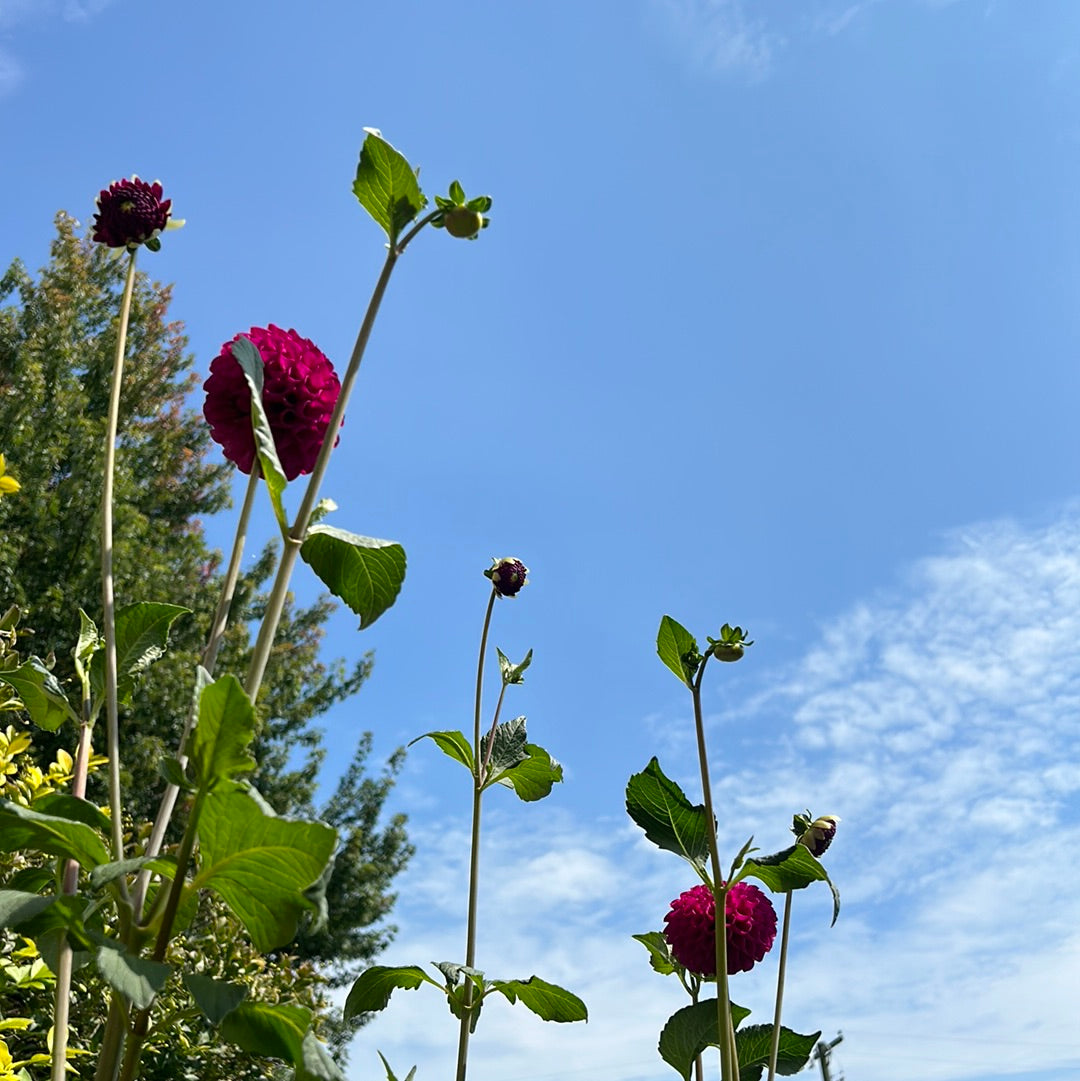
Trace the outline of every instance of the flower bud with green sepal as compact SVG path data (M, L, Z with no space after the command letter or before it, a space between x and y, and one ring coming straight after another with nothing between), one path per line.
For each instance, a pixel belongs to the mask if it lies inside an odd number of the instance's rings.
M450 186L448 197L434 196L438 212L431 222L435 228L444 228L453 237L463 239L476 239L480 231L488 227L489 220L485 215L492 205L492 199L488 196L482 196L467 200L462 187L456 179Z
M753 645L753 641L746 638L746 633L740 626L732 627L726 622L721 629L719 639L707 638L711 648L710 653L717 660L725 662L734 662L742 659L746 647Z

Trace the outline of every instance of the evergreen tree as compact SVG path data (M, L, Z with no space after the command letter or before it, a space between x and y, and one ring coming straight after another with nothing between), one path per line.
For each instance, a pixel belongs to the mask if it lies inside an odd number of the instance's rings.
M98 525L108 383L115 346L124 263L75 233L76 221L60 213L50 261L36 281L17 260L0 281L0 450L23 487L17 497L0 500L0 610L13 602L23 609L21 644L26 652L55 653L55 675L70 681L79 607L100 624ZM139 272L133 298L121 411L115 497L115 572L118 603L149 600L181 604L194 610L173 625L169 652L140 685L131 708L121 713L125 807L135 823L154 817L162 785L156 765L162 753L175 753L199 657L219 592L218 553L208 548L201 520L229 505L229 466L208 460L210 440L203 418L186 404L196 382L181 323L166 321L172 291ZM332 930L306 931L290 948L304 960L359 967L385 946L393 929L379 924L393 904L390 885L411 854L402 815L384 821L381 813L402 757L396 754L379 777L366 775L371 735L364 735L334 797L321 807L314 800L323 751L316 718L358 690L371 669L370 655L351 667L319 660L320 639L333 603L325 596L309 607L287 605L256 707L263 722L253 750L260 764L254 783L280 814L318 814L340 830L341 848L328 889ZM268 547L239 584L229 633L216 670L244 675L252 622L261 615L262 587L275 567L274 549ZM40 757L49 762L58 745L73 749L73 732L35 733Z

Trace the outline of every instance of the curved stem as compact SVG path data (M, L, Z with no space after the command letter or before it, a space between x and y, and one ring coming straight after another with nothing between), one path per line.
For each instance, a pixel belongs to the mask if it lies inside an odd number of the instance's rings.
M737 1081L738 1073L736 1062L730 1011L730 994L727 967L726 908L727 887L722 878L719 856L701 704L701 687L704 671L710 657L707 653L700 666L691 689L692 693L699 762L707 826L715 905L714 927L718 1014L718 1031L723 1081Z
M483 774L481 763L481 714L484 665L491 618L497 593L493 585L485 613L478 660L474 707L474 764L469 886L468 899L465 965L470 968L475 966L480 826ZM465 1081L469 1038L472 1019L473 984L466 975L462 1015L460 1024L456 1074L456 1081Z
M238 520L228 567L211 627L210 634L201 659L202 666L209 674L213 673L217 656L227 625L246 542L246 534L261 473L257 460L250 474ZM165 789L145 852L146 857L154 857L160 853L179 792L178 786L169 783ZM141 918L143 905L152 873L145 869L137 877L133 895L133 905L136 918ZM182 768L186 765L185 745L196 719L195 705L194 701L188 712L179 743L177 757Z
M116 631L113 568L113 499L116 441L125 349L135 275L136 251L131 251L121 303L116 350L111 378L103 475L101 541L101 562L107 739L109 790L113 859L117 861L124 859L119 750ZM121 878L120 889L126 895L126 886Z
M768 1081L774 1081L777 1063L781 1028L781 1015L785 980L787 948L789 939L790 919L793 893L790 889L785 895L785 901L778 971L773 1030L768 1073Z

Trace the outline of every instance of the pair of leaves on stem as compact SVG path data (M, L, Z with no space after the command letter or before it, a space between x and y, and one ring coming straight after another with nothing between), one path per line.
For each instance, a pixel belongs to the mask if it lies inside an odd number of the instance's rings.
M270 498L275 517L286 545L300 544L300 555L332 593L343 601L360 619L361 630L370 625L396 601L405 577L406 559L403 547L398 543L364 536L319 523L317 519L336 507L332 502L324 499L316 509L302 539L292 537L282 499L287 481L278 458L271 428L263 407L263 362L258 350L248 339L242 337L232 344L232 354L240 365L251 392L252 420L257 458Z
M705 807L691 803L680 787L663 773L657 758L653 757L644 770L630 777L626 790L626 806L629 816L645 833L646 837L661 849L673 852L689 862L704 880L709 859L709 833ZM773 892L781 893L805 888L815 881L825 881L833 893L833 923L839 914L839 895L824 868L804 845L795 844L773 855L739 859L728 885L749 876L760 880Z

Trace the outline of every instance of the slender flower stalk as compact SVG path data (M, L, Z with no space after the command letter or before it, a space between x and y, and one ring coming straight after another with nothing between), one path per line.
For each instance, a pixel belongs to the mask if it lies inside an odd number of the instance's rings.
M720 864L710 781L701 702L701 686L704 673L710 654L706 654L701 662L691 687L693 702L699 762L706 818L715 903L714 913L715 927L715 959L717 986L718 1020L722 1081L737 1081L738 1072L731 1018L727 957L726 913L727 887L723 880Z
M768 1081L774 1081L777 1065L781 1027L781 1018L785 979L787 950L789 938L790 920L793 893L789 889L785 895L785 899L779 960L772 1039L768 1072Z
M480 823L484 767L481 766L481 720L483 677L489 630L495 601L498 595L498 587L493 583L484 618L478 659L474 706L474 765L469 885L467 908L466 946L465 965L471 969L475 964L477 911L478 900ZM472 982L466 975L462 1015L460 1024L456 1072L456 1081L465 1081L472 1010Z

